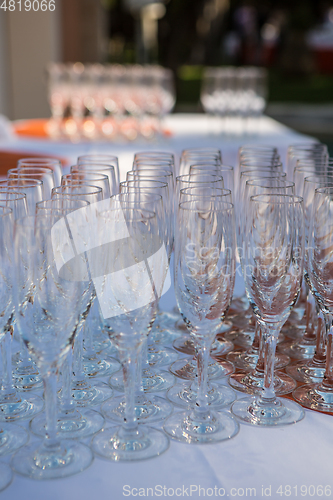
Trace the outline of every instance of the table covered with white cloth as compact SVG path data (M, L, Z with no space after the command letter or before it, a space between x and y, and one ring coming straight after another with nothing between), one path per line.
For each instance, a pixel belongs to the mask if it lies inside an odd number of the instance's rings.
M12 484L1 494L1 498L11 500L29 499L40 500L74 500L108 499L117 500L136 497L151 498L273 498L333 498L333 416L305 409L305 418L295 425L273 428L261 428L241 424L239 434L231 440L209 445L192 445L171 441L169 449L159 457L145 461L128 463L116 463L96 458L89 468L76 476L50 481L36 481L15 475ZM284 162L288 145L314 140L297 133L269 118L261 117L254 132L241 135L234 130L232 134L217 133L216 121L204 115L183 115L169 116L165 125L170 132L168 136L151 142L117 143L85 143L75 144L37 139L26 139L14 137L0 138L0 150L29 152L47 156L52 154L67 159L69 164L75 163L78 155L90 153L110 153L118 156L122 181L130 168L134 152L148 150L173 151L178 159L182 149L193 147L216 147L222 150L223 163L236 166L238 147L244 144L269 144L277 147ZM160 300L160 309L171 310L176 304L172 287ZM241 276L238 272L234 296L242 294L244 289ZM162 422L152 425L162 429ZM28 427L28 422L24 421L18 424ZM0 458L7 463L10 457ZM223 378L219 383L228 384ZM30 440L38 440L31 435Z

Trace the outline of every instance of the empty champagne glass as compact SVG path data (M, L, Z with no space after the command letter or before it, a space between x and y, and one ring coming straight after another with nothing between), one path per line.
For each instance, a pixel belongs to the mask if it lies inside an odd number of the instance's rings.
M118 159L116 156L105 154L88 154L86 155L82 155L78 157L77 164L79 166L84 165L88 166L89 164L92 165L105 164L114 168L116 185L116 191L114 194L118 193L120 180L119 171L119 164Z
M42 386L42 381L35 364L32 361L28 354L26 347L19 336L20 344L19 350L13 357L13 361L16 363L12 372L10 363L6 362L5 365L7 373L4 378L9 382L9 388L12 381L16 389L25 391L29 390L38 389ZM27 216L27 208L26 195L23 193L18 193L14 191L0 191L0 205L12 207L14 220ZM6 360L11 361L6 357L10 354L5 352ZM12 343L8 342L8 348L10 349Z
M51 195L51 191L55 186L55 182L54 171L49 167L27 167L23 166L17 168L9 169L7 173L7 179L16 178L35 179L39 180L43 182L42 188L43 192L43 199L50 199Z
M97 163L99 164L89 163L82 163L77 165L73 165L71 168L71 173L78 172L82 172L97 173L107 175L109 180L109 188L111 194L116 194L119 190L119 186L116 180L116 171L113 165L105 164Z
M85 267L85 259L75 254L73 243L64 218L58 215L38 213L35 217L24 218L16 221L14 245L15 249L15 283L14 292L18 329L43 378L46 410L46 434L42 444L34 442L23 448L13 456L11 464L17 473L36 479L52 479L71 475L83 470L91 464L93 457L91 449L77 441L60 441L57 435L56 386L57 370L71 348L78 320L78 315L84 284L78 275L78 270ZM75 232L84 229L85 219L76 220ZM72 257L77 264L71 265Z
M0 340L2 344L5 339L6 332L11 321L13 313L12 273L13 274L12 264L13 242L13 212L12 208L0 205L0 298L2 306L2 312L0 318ZM0 422L0 431L1 435L0 446L0 454L1 456L15 451L25 444L29 438L27 431L23 428L12 423L4 423ZM0 490L4 488L10 481L12 476L6 465L0 464ZM2 369L6 370L6 363Z
M88 377L93 377L97 375L110 375L119 370L120 366L116 360L112 359L102 359L98 352L94 350L93 340L95 329L95 323L91 315L91 309L93 306L95 298L95 291L92 283L89 291L90 297L90 306L87 312L88 317L84 324L84 329L79 329L74 346L74 375L72 396L80 406L92 405L100 403L112 396L112 389L105 383L101 381L87 381ZM91 204L96 204L103 201L101 188L97 186L85 185L75 185L61 186L52 190L52 199L75 200L83 200L87 201ZM100 323L100 318L98 309L97 308L98 328ZM83 339L85 349L83 352Z
M42 411L44 404L43 399L34 394L24 395L16 390L24 388L20 384L15 385L16 380L13 376L12 363L12 341L15 321L17 316L12 298L10 293L11 314L7 319L2 331L4 338L1 344L1 350L3 366L2 381L0 396L0 420L10 422L30 418ZM12 191L6 192L1 190L0 195L5 196L7 200L2 202L12 208L12 225L14 225L15 217L27 215L27 209L26 198L22 199L22 195L14 195ZM29 362L26 362L26 369L30 364L31 372L35 374L36 378L31 380L32 384L36 381L37 388L40 381L38 375ZM7 286L14 287L13 276L7 276L8 281Z
M102 190L103 199L110 198L111 195L109 179L107 175L97 172L91 172L84 170L79 171L73 171L69 174L63 175L61 181L61 185L78 184L86 184L96 186L101 188Z
M122 426L107 428L95 436L92 442L93 451L99 456L115 461L126 461L146 459L160 454L168 448L168 439L162 432L144 425L138 425L135 413L135 389L136 361L143 341L150 331L157 309L157 302L162 292L168 266L168 259L165 247L165 229L154 213L140 208L122 207L119 202L111 200L110 209L97 215L97 241L109 242L109 251L100 255L98 278L94 279L97 296L104 320L112 340L116 345L123 368L123 377L125 388L125 416ZM118 240L121 233L124 240Z
M137 361L137 367L135 405L135 411L138 422L150 422L160 420L165 418L172 413L172 405L163 398L150 394L145 393L142 378L143 373L147 376L151 366L169 364L178 357L174 350L165 348L158 349L152 345L148 346L148 337L143 340L140 357ZM162 196L153 193L137 190L139 191L128 193L122 193L113 197L112 200L119 203L122 208L130 208L134 209L138 206L143 209L155 212L158 220L167 228L166 218L167 216L164 209ZM118 396L104 403L101 409L104 416L118 422L123 420L125 408L124 396ZM121 373L116 373L110 380L111 385L117 385L118 390L123 389L123 378ZM169 261L170 249L168 243L169 239L169 235L165 234L165 242L168 259Z
M246 181L244 195L246 200L250 200L252 196L271 193L274 194L294 194L294 183L277 177L265 178L258 179L252 178ZM260 355L259 351L260 343L260 327L254 316L255 328L252 345L248 349L240 348L228 353L227 359L234 363L235 366L243 371L249 371L255 368ZM286 366L290 363L290 358L286 355L276 353L275 368L282 368ZM230 339L241 344L246 336L242 331L230 331ZM243 216L241 222L241 235L244 235L247 230L247 226L243 225L244 215L247 209L247 204L244 203ZM246 249L242 244L239 248L241 258ZM238 373L235 377L240 381L242 376ZM229 332L225 335L229 338ZM240 262L243 263L243 257ZM248 376L243 373L243 376Z
M31 179L17 179L9 179L0 181L0 189L1 191L5 190L6 191L10 190L24 193L26 196L27 207L29 215L35 215L36 203L43 200L43 183L41 180Z
M293 364L287 367L287 373L291 375L295 380L306 383L315 383L320 381L324 378L326 359L326 330L324 326L325 321L322 313L319 313L317 321L314 321L310 313L317 316L319 310L318 301L316 303L312 310L307 309L307 322L312 326L313 332L311 332L315 338L315 348L313 357L294 362ZM333 177L318 174L318 175L307 177L304 180L303 198L304 202L305 230L306 249L308 247L309 235L309 230L312 212L312 207L316 189L322 187L333 187ZM304 277L312 297L316 298L305 266ZM306 345L306 335L300 340L300 344Z
M288 149L287 154L286 171L288 175L288 178L292 178L294 170L298 160L312 160L316 159L321 161L325 163L328 157L327 145L319 143L315 143L295 144L289 146Z
M60 410L57 416L57 430L59 438L84 438L97 432L104 426L104 419L101 414L94 410L86 409L78 409L75 398L73 398L71 389L73 368L72 367L72 353L73 349L70 349L61 366L61 376L62 383L60 403ZM76 225L76 220L86 216L89 204L87 201L74 199L54 199L41 202L36 205L36 213L45 216L67 216L67 221L71 226ZM80 306L77 311L78 319L75 334L81 329L90 307L91 295L91 276L87 273L82 278L82 294ZM40 437L44 437L46 424L45 414L42 413L30 421L30 428L32 433ZM81 262L84 262L82 257Z
M198 385L196 402L194 408L182 413L177 413L168 418L164 425L165 432L174 439L189 443L204 443L220 441L230 438L237 434L239 427L236 421L226 413L216 413L210 410L207 391L208 373L208 364L212 343L225 317L232 298L235 276L235 234L233 205L226 202L204 200L180 203L176 229L174 274L175 290L178 307L195 343L198 371Z
M17 167L20 168L27 167L31 168L36 167L48 167L52 169L54 173L55 186L59 186L61 181L62 171L62 165L60 160L55 158L41 157L37 157L35 158L22 158L18 160Z
M308 234L308 242L305 262L306 270L311 287L325 320L327 349L326 358L326 367L323 380L318 383L302 385L296 389L293 393L294 398L305 407L331 413L333 409L333 357L332 324L333 305L332 300L332 254L331 250L333 239L332 212L333 187L319 187L315 191L312 207L312 211Z
M241 421L249 424L267 426L292 424L304 418L304 411L299 405L289 400L276 398L274 387L274 363L276 344L280 329L287 319L291 310L297 299L300 289L303 271L304 257L304 226L303 199L290 195L268 194L252 196L250 200L247 224L248 229L244 239L247 250L244 256L244 277L247 291L252 309L258 320L262 331L262 337L265 344L264 359L264 386L259 396L242 398L233 403L231 411Z

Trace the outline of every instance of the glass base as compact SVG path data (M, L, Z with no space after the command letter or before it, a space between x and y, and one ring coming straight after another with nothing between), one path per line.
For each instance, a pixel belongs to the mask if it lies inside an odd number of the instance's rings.
M42 378L39 373L36 365L29 359L24 362L20 360L20 353L16 353L13 357L13 364L17 365L14 368L12 373L13 377L13 384L16 389L20 391L38 390L43 388L43 383Z
M300 321L302 322L297 323L293 323L288 320L282 328L281 331L285 336L291 339L297 339L299 340L304 334L306 330L306 322Z
M315 353L316 345L316 338L312 341L306 342L301 339L297 340L289 340L285 341L278 346L278 350L283 353L293 358L300 359L312 359Z
M252 351L250 350L238 349L228 353L226 359L234 364L235 368L243 370L248 371L254 370L257 364L258 358L259 357L258 352ZM275 369L280 369L286 367L290 362L290 357L284 354L280 353L276 353L274 365Z
M177 322L181 321L182 324L184 324L178 311L176 312L159 312L154 323L152 330L149 337L151 342L158 344L165 345L170 344L183 332L176 326Z
M294 402L288 399L277 398L269 402L262 402L259 398L247 397L234 402L231 408L231 412L242 422L247 424L261 426L275 426L293 424L303 419L305 414L301 406Z
M28 391L39 390L43 388L43 382L41 376L38 374L35 375L31 374L21 374L21 375L14 371L13 376L13 382L14 386L18 391L22 391L23 392Z
M195 359L183 358L173 363L169 368L170 372L177 377L186 380L194 380L197 376L197 363ZM229 375L234 372L234 367L232 363L228 361L224 360L217 362L212 359L211 358L208 367L208 378L211 380L220 378L225 377Z
M302 301L298 300L298 302L293 308L290 314L286 323L285 324L286 326L294 324L295 325L306 325L306 315L305 313L306 301Z
M97 377L109 376L116 372L120 370L121 364L116 360L109 357L108 360L104 359L98 359L96 356L96 359L83 359L83 367L85 374L91 377Z
M201 417L197 416L194 411L190 413L188 412L175 413L167 419L164 425L164 430L169 437L175 440L191 444L194 443L213 443L230 439L236 435L239 431L239 425L233 417L227 413L222 412L218 413L210 412L206 415Z
M232 342L237 345L243 347L249 347L252 345L255 333L255 329L249 325L247 328L242 329L234 325L229 332L224 335L225 339Z
M110 339L106 338L103 336L99 337L101 338L94 338L93 341L92 345L93 349L97 355L101 355L102 352L104 358L104 352L112 346Z
M293 395L294 399L301 404L301 405L311 409L316 410L323 412L333 412L333 388L330 389L323 387L322 383L318 383L320 384L305 385L297 387L298 388L294 390Z
M29 435L27 431L22 427L14 424L0 423L0 456L6 455L12 453L16 451L27 443L29 439ZM1 473L0 475L0 481L1 479Z
M177 353L173 350L169 348L159 348L155 345L148 345L148 362L151 367L157 367L171 364L178 359Z
M95 454L103 458L118 462L121 461L134 461L148 459L160 455L168 449L169 445L169 441L166 435L162 432L151 427L139 425L137 431L130 434L124 433L122 427L112 427L104 429L93 438L91 446Z
M19 474L34 479L41 480L61 478L73 475L86 469L93 462L93 455L89 447L77 441L69 441L60 443L60 447L54 450L46 449L43 445L39 444L33 443L26 447L24 447L13 456L11 463L13 470Z
M102 403L113 396L113 391L109 385L103 382L96 380L88 379L80 382L74 380L72 384L72 397L78 407L88 407L98 405Z
M8 465L4 463L0 463L0 491L2 491L10 485L13 479L13 474L12 470Z
M110 341L110 345L107 348L103 350L103 355L104 359L107 358L112 357L110 358L118 359L118 351L116 347Z
M33 394L27 395L23 398L20 393L15 395L15 398L8 398L7 402L5 398L3 398L0 404L0 422L9 422L21 420L26 419L30 419L42 411L44 407L44 403L43 399Z
M249 308L249 303L247 298L245 294L243 297L236 298L232 300L230 307L228 311L228 319L236 316L237 315L244 314Z
M207 403L212 410L217 410L228 407L236 398L235 392L229 387L212 383L209 383L207 389ZM197 391L193 384L181 384L176 385L167 392L167 397L174 405L185 408L191 407L195 408L197 397Z
M138 423L153 423L167 418L173 412L173 406L163 398L151 395L147 396L144 394L137 397L136 396L135 413ZM102 405L101 410L104 417L120 424L124 423L125 413L125 403L124 396L118 396L109 401L107 401Z
M143 370L142 377L142 384L144 391L148 393L153 392L157 392L167 390L175 384L175 377L170 373L166 371L157 371L153 369L149 369L147 370ZM116 390L120 392L124 392L123 375L122 371L119 372L113 375L109 380L109 384Z
M233 374L229 377L229 383L232 388L245 393L250 394L260 394L262 390L264 383L264 374L260 372L255 371L250 373L244 372ZM296 383L294 379L282 372L278 371L274 373L274 390L277 395L282 395L287 394L293 391L296 387Z
M173 347L179 352L193 356L195 356L195 345L193 339L190 335L185 335L180 338L176 339L173 343ZM215 339L212 345L210 352L211 356L222 356L226 354L231 351L234 347L233 343L224 339L220 337L219 339Z
M81 439L89 437L98 432L103 428L105 421L102 415L96 411L88 409L80 409L80 411L75 410L68 412L58 412L57 427L57 431L59 439ZM33 434L40 437L44 437L46 429L46 418L44 413L33 418L30 423L30 429Z
M313 362L313 360L308 360L306 361L302 360L294 363L290 365L286 368L287 373L297 381L309 384L319 383L323 379L325 371L325 363L318 364Z
M181 318L178 308L176 308L172 311L159 311L156 318L155 323L162 326L167 327L174 327L175 323Z

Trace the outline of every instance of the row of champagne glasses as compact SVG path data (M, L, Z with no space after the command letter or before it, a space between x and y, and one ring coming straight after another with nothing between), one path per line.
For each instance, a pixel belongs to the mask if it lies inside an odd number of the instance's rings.
M171 111L175 103L175 96L173 76L171 70L159 66L83 64L79 63L68 65L54 63L48 66L48 89L52 118L49 126L50 136L56 138L64 136L74 141L119 138L133 140L141 136L150 139L160 132L162 118Z
M252 164L251 158L243 158L244 162L244 174L252 171L254 179L259 176L262 180L262 175L266 173L268 181L263 189L260 184L256 187L261 189L263 193L267 192L267 195L259 195L255 193L249 196L249 206L239 206L239 214L250 214L255 201L258 201L260 207L257 212L253 220L247 219L240 223L241 230L239 234L251 234L251 230L260 222L259 226L264 224L259 220L259 216L264 215L263 221L270 222L267 230L266 226L260 235L259 233L259 242L262 246L262 253L272 253L272 248L266 249L265 245L267 237L265 233L274 231L277 235L275 239L275 243L285 244L286 240L289 246L302 249L303 241L303 235L302 230L303 226L301 218L303 216L301 199L296 199L291 195L285 195L284 191L287 187L284 183L280 183L276 182L280 178L276 177L275 183L269 184L270 175L275 169L275 175L282 166L278 161L276 151L266 151L264 148ZM253 307L254 312L260 321L260 325L266 332L260 337L267 339L266 346L262 351L266 352L265 361L265 366L261 379L261 385L264 389L263 394L260 398L253 400L242 400L233 404L232 410L239 419L258 425L276 425L299 420L304 414L300 407L294 404L287 405L283 405L280 400L276 400L273 387L274 381L272 363L272 359L275 353L275 338L277 330L281 327L289 314L290 310L297 298L302 275L303 255L302 250L294 267L299 271L295 273L294 286L287 297L283 309L283 314L280 313L279 323L276 327L271 319L273 332L269 332L267 326L267 316L262 320L261 314L258 314L259 307ZM258 272L258 264L257 255L258 247L251 245L251 250L242 257L243 270L247 269ZM205 175L202 179L203 187L207 181L220 188L223 186L218 184L221 180L215 170L215 180L214 177L212 164L207 164L207 169ZM294 217L298 223L295 225L300 228L300 234L292 232L284 239L277 230L283 221L282 227L284 228L289 225L294 226ZM285 271L285 266L280 266L283 274L276 279L282 289L283 280L288 283L290 282L290 274L294 271L293 267L287 274ZM184 181L196 183L200 182L196 175L190 173L187 179L178 178L180 182ZM266 218L265 210L268 213L274 212L282 217L275 220ZM252 299L252 306L259 306L256 302L257 296L252 297L248 287L246 287L249 295ZM285 251L279 247L275 250L278 255L280 252L285 259ZM275 293L279 292L286 296L286 289L281 290L277 289ZM269 258L262 260L269 269ZM261 304L264 316L266 304ZM242 194L240 199L245 202L244 197L244 193L241 189ZM272 342L272 350L269 350L267 345ZM292 183L288 186L292 193L293 185ZM245 241L244 248L248 248L248 241ZM242 151L240 155L247 156L245 151ZM259 268L263 266L262 261L259 261ZM177 284L175 284L176 297L177 295ZM273 186L275 188L275 192L270 191ZM281 210L281 206L289 208ZM285 218L287 214L291 220ZM250 254L253 246L253 255ZM290 386L286 392L290 392ZM263 355L260 360L263 361ZM267 201L264 196L268 197Z
M302 186L301 181L304 187L300 193L304 196L305 212L306 265L306 281L316 300L317 309L316 314L319 308L324 313L322 296L316 290L315 286L318 267L323 266L321 259L324 251L320 247L328 244L330 235L329 224L329 215L331 180L330 166L331 162L325 153L325 145L314 144L312 158L298 159L294 171L294 180L302 176L298 186ZM330 366L331 361L329 332L331 324L326 305L326 314L325 321L327 334L323 328L323 317L318 318L318 326L314 334L315 343L314 356L298 356L311 359L296 362L287 367L287 372L301 382L316 382L316 384L301 386L294 390L293 397L304 406L325 411L332 411L330 377ZM320 223L327 238L318 238L320 229L314 225L314 221L318 221L320 217L318 207L322 204L326 209L325 220L320 219ZM306 327L314 320L309 321L310 311L307 303L307 316ZM305 145L304 149L307 155L311 150L311 145ZM296 325L292 324L284 331L290 334L289 328ZM325 285L329 291L329 281L325 281ZM321 148L324 153L316 154ZM297 342L304 345L302 338ZM264 184L258 178L257 184ZM284 353L283 343L279 344ZM326 343L328 351L325 359ZM308 258L314 254L315 259ZM311 272L312 280L308 277ZM327 273L323 276L328 279ZM298 149L302 149L299 144Z
M239 68L235 67L211 67L205 69L201 87L201 103L205 112L219 117L221 121L221 128L224 133L229 134L234 130L241 134L246 129L247 120L251 118L257 118L261 116L266 106L267 96L267 73L264 68L250 67L243 67Z
M37 457L38 461L41 458L40 453L43 455L44 451L41 449L39 450L30 450L34 456L33 460L31 454L29 459L24 461L21 455L18 455L13 462L17 463L16 464L15 468L24 474L36 477L40 477L39 475L41 472L39 468L38 463L36 468L33 466L37 464L36 463L35 456L37 452ZM65 199L71 197L71 199L82 200L82 197L87 194L93 194L91 193L83 193L81 184L71 184L69 190L66 185L59 188L54 188L52 191L52 201L57 200L55 201L62 200L65 196ZM43 463L43 468L47 469L46 475L43 476L47 478L47 474L51 475L48 477L54 477L54 475L59 475L59 470L56 464L58 460L58 467L60 463L59 460L65 465L66 461L64 457L58 457L57 452L52 458L55 467L49 467ZM41 214L45 215L47 213L51 213L54 211L54 207L46 202L43 206L39 205L37 215ZM167 439L162 434L162 442L164 449L167 444ZM65 468L65 475L72 473L70 468ZM139 445L136 439L135 443L132 443L135 449L137 450ZM143 440L143 445L145 449L147 446L147 440ZM101 188L95 188L95 192L101 192ZM18 467L18 463L26 463L20 468ZM77 176L74 175L75 183L78 181ZM53 402L53 406L52 413L54 417L54 400ZM116 441L114 450L116 450L118 441ZM168 239L164 242L170 246ZM79 322L75 327L75 331L77 330ZM46 427L48 429L50 425L47 422ZM50 415L50 410L48 409L47 415ZM25 449L22 453L29 453ZM54 433L54 427L51 433L55 434ZM85 467L84 466L81 462L81 467ZM136 222L142 222L140 219ZM159 262L159 266L161 262L159 259L158 264ZM39 465L42 464L42 460L41 460ZM133 207L127 207L132 209L133 211ZM55 421L53 417L53 425ZM82 313L77 316L82 316ZM77 196L75 199L73 196ZM141 437L138 435L138 439ZM126 414L128 413L126 409ZM95 202L94 206L97 203ZM36 424L36 421L33 423ZM133 438L133 435L130 437ZM34 463L31 461L34 460ZM124 208L122 205L122 209ZM165 230L163 234L165 234ZM74 468L78 466L74 466ZM88 187L90 186L85 186ZM107 201L107 196L106 199ZM119 213L119 208L118 211ZM153 215L154 217L154 212ZM156 268L156 263L155 266ZM156 301L156 296L155 299ZM118 457L117 453L116 454ZM113 458L116 459L118 458Z
M54 322L56 314L51 314L51 304L47 307L46 299L42 300L42 304L38 304L37 297L24 297L19 302L24 309L20 310L21 318L24 318L24 325L21 332L27 345L32 348L37 355L37 360L44 379L47 410L47 438L42 447L37 450L27 449L23 449L18 456L17 454L12 462L15 469L23 474L35 477L57 477L63 474L67 475L86 467L91 460L91 453L79 447L77 455L76 453L77 447L73 444L73 449L71 444L67 443L65 447L60 445L55 436L56 423L55 410L55 393L54 374L45 373L44 366L39 358L43 358L47 366L50 362L45 352L45 347L52 348L52 355L56 357L64 355L62 351L70 345L68 341L68 335L74 338L73 332L78 328L78 318L80 317L78 303L75 308L72 303L68 300L67 306L72 312L75 311L76 325L67 322L68 329L64 334L64 338L66 342L61 341L61 345L56 349L57 345L52 345L47 341L48 335L52 329L52 324L47 330L46 339L35 338L36 331L30 331L36 328L34 319L38 318L39 311L37 307L43 305L42 310L43 312L47 311L46 317L42 317L47 325L51 318ZM39 210L31 228L33 234L29 235L24 234L24 240L25 245L19 244L15 244L15 248L21 248L24 255L17 259L25 262L23 266L18 268L24 272L28 269L34 274L35 263L32 261L27 262L34 254L43 252L36 252L36 248L31 248L33 242L29 239L35 237L36 221L42 219L47 215L53 217L55 211L53 207L48 210L44 205L43 210ZM33 320L30 326L31 330L26 328L27 318L27 314L26 307L30 303L36 307L38 312L31 312ZM57 243L64 245L68 240L68 236L61 233L57 235ZM44 235L46 228L52 228L52 219L48 218L48 222L41 231ZM39 287L32 285L23 287L25 293L32 288L38 288L38 292L42 293ZM52 365L54 371L61 360L59 359L53 359ZM56 304L54 289L52 294L49 289L49 300L53 300ZM142 213L136 223L139 226L146 227L141 224ZM47 277L42 273L41 283L47 282ZM148 212L149 218L154 218L156 214ZM24 233L29 225L25 220L24 229ZM47 270L51 272L52 266L47 263ZM27 258L25 253L27 248L31 250ZM48 249L47 255L52 258L52 252ZM167 440L162 434L162 441L167 444ZM40 271L41 266L37 264L36 271ZM69 297L62 293L62 300ZM64 291L65 285L61 282L61 289ZM56 289L60 288L60 283L57 281ZM54 277L55 272L54 268L50 276ZM72 297L78 299L77 294L73 293ZM79 226L81 235L83 228ZM28 340L25 336L33 336ZM77 191L72 185L72 191ZM118 210L118 216L123 212ZM47 378L52 378L49 384ZM56 201L63 198L56 197ZM79 296L85 295L80 292ZM48 238L52 238L52 233ZM18 291L22 291L19 286ZM148 444L144 440L144 445ZM39 347L40 351L38 351L37 346ZM67 457L69 461L67 465ZM68 268L66 265L66 272Z

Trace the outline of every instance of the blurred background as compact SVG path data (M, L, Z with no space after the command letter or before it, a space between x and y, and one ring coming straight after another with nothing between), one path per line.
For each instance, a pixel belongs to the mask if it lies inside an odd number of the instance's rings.
M268 103L266 114L302 132L310 134L333 146L333 0L55 0L55 11L8 12L0 8L0 112L11 119L41 118L51 116L47 96L46 67L49 62L63 62L139 64L158 64L171 69L175 77L176 95L175 112L203 112L200 91L204 68L208 66L260 66L268 69Z

